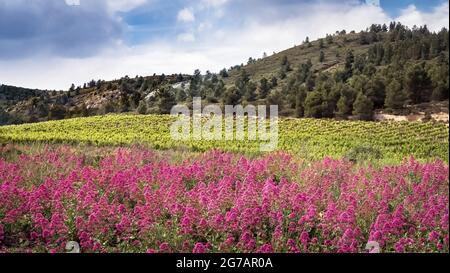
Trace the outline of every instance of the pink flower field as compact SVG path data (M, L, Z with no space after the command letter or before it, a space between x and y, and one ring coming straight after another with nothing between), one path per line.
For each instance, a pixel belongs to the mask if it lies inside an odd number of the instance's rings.
M187 156L181 161L175 152L159 152L138 148L98 149L87 155L70 146L46 146L36 150L8 145L0 149L0 252L64 252L67 241L75 241L80 244L82 252L245 252L319 252L323 253L364 252L368 241L378 241L383 252L449 252L449 195L448 164L440 161L420 163L411 158L396 166L375 167L354 165L346 161L326 158L318 162L304 162L289 154L274 153L259 157L251 157L215 151Z

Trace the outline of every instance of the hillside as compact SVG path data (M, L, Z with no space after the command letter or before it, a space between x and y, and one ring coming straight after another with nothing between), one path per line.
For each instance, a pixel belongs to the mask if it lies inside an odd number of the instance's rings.
M186 75L155 75L146 77L138 76L131 78L126 76L118 80L111 81L93 80L79 87L73 86L67 91L32 90L18 87L1 85L0 87L0 124L17 124L77 117L99 115L135 111L141 100L151 101L157 92L165 88L170 88L174 84L188 80L190 76Z
M243 67L252 79L259 82L262 78L270 79L279 75L280 67L284 57L287 57L292 69L298 68L302 64L310 60L313 66L312 68L315 72L330 71L342 67L345 62L345 55L348 50L353 50L355 55L361 55L368 51L370 45L361 45L359 41L359 34L354 33L340 34L333 36L333 43L329 44L324 43L322 49L325 55L325 62L319 61L321 39L307 43L303 42L303 44L294 47L257 60L253 59L245 65ZM234 83L239 76L239 69L233 69L228 78L226 78L226 82L230 84ZM287 71L289 73L294 71Z
M448 31L444 29L438 33L431 33L424 27L409 29L399 23L391 23L390 26L373 25L365 31L358 33L337 32L322 39L310 43L307 38L302 44L276 54L258 59L250 58L247 64L233 67L224 80L228 88L236 87L243 98L240 102L253 100L279 105L284 115L302 117L312 117L372 119L374 112L387 112L391 114L402 115L415 114L415 105L422 104L427 108L419 107L426 114L448 113L448 107L442 111L439 101L448 101ZM265 92L266 96L260 94Z
M413 113L414 105L428 105L423 115L441 114L434 105L449 105L436 102L449 102L448 30L444 29L437 33L429 32L426 26L412 29L394 22L389 25L372 25L365 31L359 33L340 31L315 41L305 40L302 44L278 53L258 59L250 58L247 64L224 69L217 74L207 72L203 74L197 70L191 75L162 75L127 77L112 81L93 80L83 86L73 86L65 92L35 91L17 88L11 93L11 87L0 89L0 124L14 124L112 113L135 112L142 114L167 114L175 103L190 104L193 97L201 97L205 102L234 105L239 104L256 104L279 105L280 115L297 117L373 120L377 113L409 115Z

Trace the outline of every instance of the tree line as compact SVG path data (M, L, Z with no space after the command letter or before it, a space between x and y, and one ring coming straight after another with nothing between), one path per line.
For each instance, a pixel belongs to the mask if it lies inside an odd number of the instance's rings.
M287 55L281 56L277 71L273 71L271 76L250 75L243 64L224 69L217 73L195 71L192 75L155 75L148 77L137 76L133 78L127 76L115 81L94 80L77 87L73 83L67 92L28 90L18 90L13 87L0 86L0 101L6 102L8 107L19 101L28 101L28 108L18 116L12 116L4 111L5 105L0 105L0 120L1 124L28 122L112 113L135 112L142 114L169 114L173 105L180 103L189 105L193 97L200 97L207 102L225 105L250 104L278 105L281 114L288 116L320 118L355 118L363 120L371 120L376 109L395 113L403 110L407 105L433 101L449 100L449 85L448 81L449 69L448 57L449 47L448 30L444 28L438 32L430 32L426 26L409 28L399 23L393 22L388 25L373 25L358 34L351 32L350 37L344 29L313 44L307 37L301 46L315 50L317 56L294 66ZM329 59L330 53L329 48L337 43L336 37L340 37L339 42L340 51L336 52L335 61ZM88 95L92 95L101 102L95 107L89 104ZM252 65L262 60L250 58L247 64ZM329 66L337 69L328 70ZM263 59L268 58L265 53Z

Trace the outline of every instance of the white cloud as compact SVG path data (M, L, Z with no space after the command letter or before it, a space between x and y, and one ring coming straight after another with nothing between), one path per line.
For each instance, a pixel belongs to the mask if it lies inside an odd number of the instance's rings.
M209 22L201 22L198 26L197 28L198 32L202 32L204 31L211 30L213 27L211 23Z
M229 1L227 0L202 0L202 3L207 6L214 7L222 6L223 5L227 3Z
M106 2L108 6L112 12L120 11L125 12L133 9L149 1L145 0L106 0Z
M185 33L180 34L177 36L177 40L183 42L194 42L195 40L195 35L192 33L187 32Z
M259 57L264 52L280 51L302 42L308 35L312 40L343 29L360 31L374 23L387 23L394 20L399 21L409 26L427 24L432 32L448 26L449 7L447 2L429 12L422 12L413 7L404 10L398 18L389 17L380 7L364 5L346 4L331 4L322 2L311 5L287 8L293 16L286 16L283 12L274 16L271 7L263 7L246 17L243 23L232 26L219 22L202 17L196 27L180 34L169 41L160 41L132 47L124 45L117 45L93 57L81 59L57 58L49 58L8 61L0 61L0 67L9 67L0 71L0 83L36 88L67 89L73 81L77 85L88 81L92 78L110 80L128 75L150 75L154 73L191 73L196 69L215 71L244 62L250 57ZM243 15L227 13L225 18L236 21ZM258 17L260 13L273 16L263 21Z
M449 3L447 2L435 8L430 12L422 12L417 9L416 6L412 5L409 6L401 12L400 16L396 19L406 25L411 26L417 25L418 26L426 24L429 29L436 31L445 26L448 27L449 25Z
M195 21L195 17L193 11L189 8L184 8L178 12L178 16L177 17L178 21L183 22L193 22Z

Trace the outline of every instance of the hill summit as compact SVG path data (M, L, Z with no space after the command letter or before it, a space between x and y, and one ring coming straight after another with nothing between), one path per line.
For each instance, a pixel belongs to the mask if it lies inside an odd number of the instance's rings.
M93 80L79 87L73 85L65 92L33 90L2 85L0 89L0 124L10 124L32 122L111 113L134 112L141 114L168 114L174 104L190 104L193 97L201 97L205 102L224 105L255 104L278 105L282 115L296 117L330 118L371 120L377 110L395 114L408 112L412 105L449 100L449 77L449 41L448 30L444 28L437 33L429 31L426 26L409 28L399 23L393 22L388 25L373 25L359 33L342 30L312 42L306 37L300 45L269 56L265 54L260 58L249 58L247 63L224 69L217 73L195 71L192 75L162 75L126 77L113 81Z

